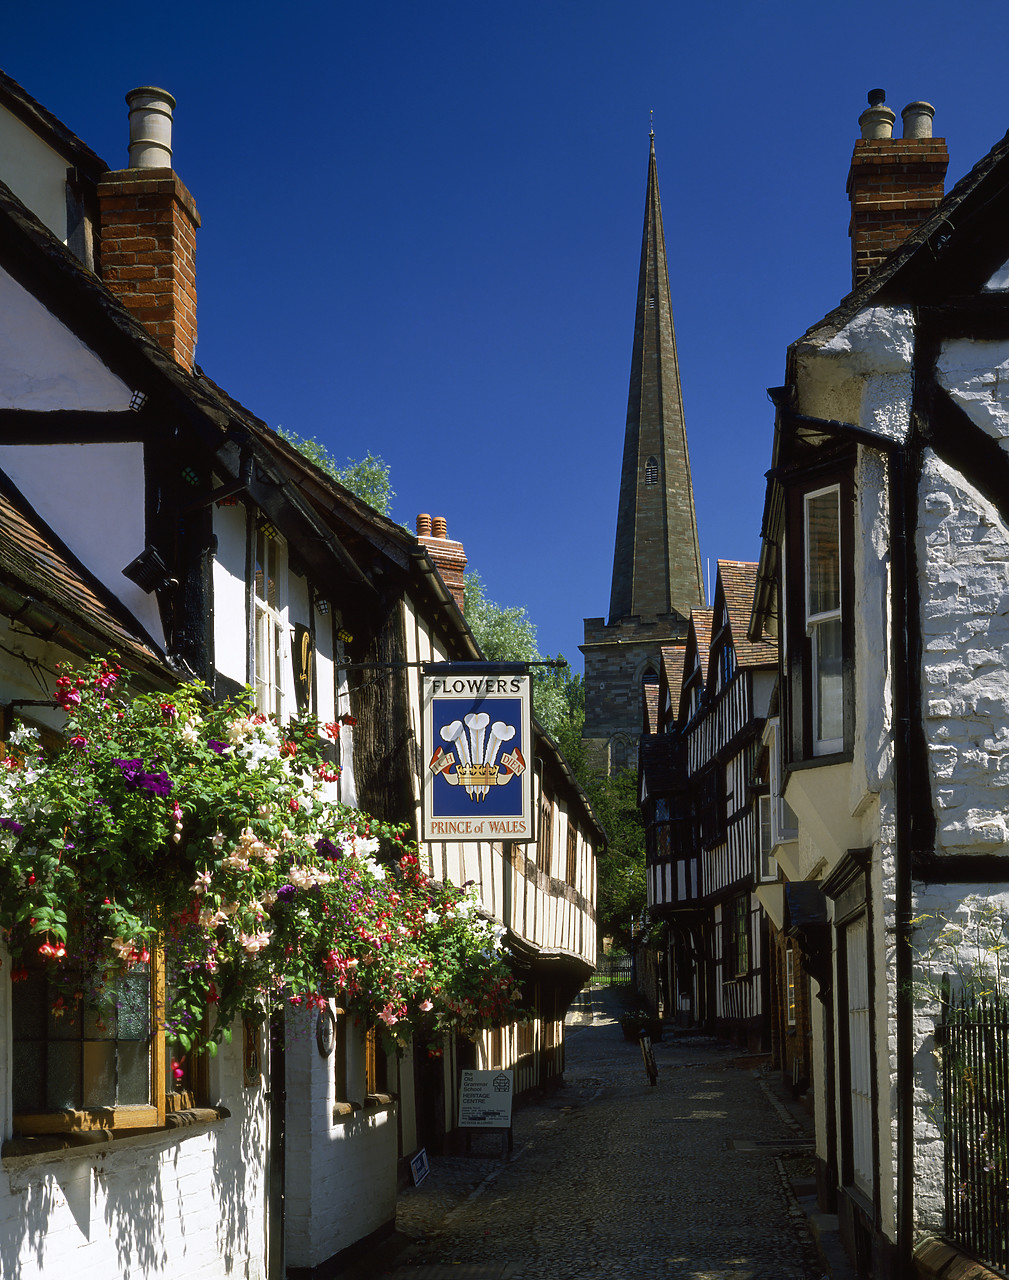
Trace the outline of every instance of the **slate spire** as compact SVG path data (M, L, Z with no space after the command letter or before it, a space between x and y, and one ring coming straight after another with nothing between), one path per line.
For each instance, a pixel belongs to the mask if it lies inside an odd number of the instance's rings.
M654 618L674 613L688 619L691 607L704 605L703 581L675 340L653 133L651 137L636 316L608 623L629 617Z

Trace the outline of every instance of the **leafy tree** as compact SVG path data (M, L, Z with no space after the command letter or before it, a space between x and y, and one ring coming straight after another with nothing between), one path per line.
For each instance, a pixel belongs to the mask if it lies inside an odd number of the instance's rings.
M536 629L523 606L503 607L490 600L479 573L472 572L465 575L465 618L486 659L499 662L542 662L536 639ZM534 710L541 724L559 744L571 763L567 748L580 744L581 723L578 719L579 698L584 718L584 695L581 691L581 676L573 676L566 664L562 667L535 667L532 671Z
M363 459L349 460L347 466L341 468L326 447L314 438L305 438L278 425L277 434L300 452L312 463L383 515L389 516L395 492L391 488L388 465L381 458L369 452Z
M600 936L609 935L629 944L631 921L641 917L647 901L645 866L644 830L637 802L637 778L634 770L624 770L610 777L582 777L582 784L589 797L596 815L608 838L607 848L597 857L598 885L597 918Z

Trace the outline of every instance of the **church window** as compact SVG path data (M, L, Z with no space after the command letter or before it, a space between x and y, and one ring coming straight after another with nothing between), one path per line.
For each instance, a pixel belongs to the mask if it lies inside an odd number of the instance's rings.
M658 459L653 455L648 458L645 465L644 474L644 481L647 486L653 486L658 483L659 474Z

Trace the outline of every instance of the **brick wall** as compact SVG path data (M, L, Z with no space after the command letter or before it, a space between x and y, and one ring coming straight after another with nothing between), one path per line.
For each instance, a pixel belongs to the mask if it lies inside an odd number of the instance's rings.
M105 284L176 360L189 371L193 368L197 334L195 272L195 232L201 221L191 194L172 169L159 169L129 169L106 173L98 186L101 220L100 273Z
M859 138L855 144L846 186L852 208L849 229L852 245L852 283L856 286L916 229L932 212L943 198L944 180L949 158L945 140L941 138Z

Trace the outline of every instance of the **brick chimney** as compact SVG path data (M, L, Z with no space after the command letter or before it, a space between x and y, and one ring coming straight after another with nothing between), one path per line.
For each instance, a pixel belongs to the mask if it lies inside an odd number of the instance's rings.
M104 283L161 344L186 370L193 370L197 334L195 275L195 232L201 222L192 196L172 169L171 130L175 99L164 90L149 86L133 90L125 96L130 108L129 168L105 173L98 185L101 220L101 272Z
M876 88L868 94L868 107L859 118L862 137L855 142L847 183L851 209L849 229L852 245L852 284L857 285L915 230L932 212L943 198L943 185L949 158L944 138L932 138L933 106L924 102L913 102L903 109L903 138L892 138L895 115L885 104L885 91Z
M443 581L455 600L460 610L464 610L464 572L467 562L462 543L447 538L447 523L444 517L432 517L426 514L418 514L416 518L416 529L418 541L426 550L438 569Z

